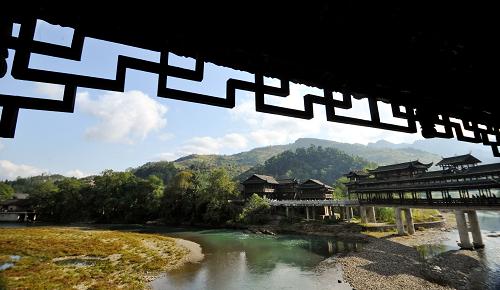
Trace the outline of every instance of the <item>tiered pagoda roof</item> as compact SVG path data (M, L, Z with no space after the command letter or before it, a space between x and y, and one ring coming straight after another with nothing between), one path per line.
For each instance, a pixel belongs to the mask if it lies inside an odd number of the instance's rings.
M431 167L433 163L424 164L417 160L413 161L402 163L383 166L379 166L378 168L371 170L368 171L371 173L378 173L396 171L401 171L413 169L421 169L426 170L430 167Z
M443 166L444 167L449 166L468 165L481 163L481 161L475 157L470 154L464 154L466 155L462 155L444 158L435 165L439 166Z

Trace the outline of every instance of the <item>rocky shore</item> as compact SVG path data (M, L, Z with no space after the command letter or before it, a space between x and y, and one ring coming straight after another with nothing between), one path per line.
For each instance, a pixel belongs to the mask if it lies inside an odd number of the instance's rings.
M415 235L409 236L397 236L393 235L381 238L367 238L368 243L363 247L361 251L348 253L336 259L342 266L345 280L356 289L471 289L471 280L474 275L484 270L479 260L479 251L456 250L444 253L424 261L420 256L415 247L421 245L438 243L446 238L446 232L453 228L454 223L452 214L444 214L448 222L440 229L428 229L421 231L417 231Z
M413 236L399 236L388 233L374 233L374 236L384 236L377 238L366 234L361 226L356 224L335 224L327 225L319 223L299 223L288 225L276 225L254 226L249 227L248 232L271 235L288 233L338 237L336 238L366 242L360 251L347 253L326 260L342 265L343 275L342 282L346 282L355 289L475 289L479 286L478 282L472 280L482 272L487 272L479 261L481 252L464 250L449 251L424 260L415 247L423 245L436 245L450 238L448 232L454 229L456 224L454 215L450 213L442 213L445 220L440 227L424 229L420 227Z

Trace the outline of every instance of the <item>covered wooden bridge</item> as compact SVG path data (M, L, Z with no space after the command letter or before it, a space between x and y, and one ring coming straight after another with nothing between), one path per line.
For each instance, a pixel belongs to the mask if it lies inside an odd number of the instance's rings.
M351 179L347 185L349 192L356 195L363 213L365 207L369 212L373 210L374 206L395 208L398 233L404 233L402 214L404 212L406 216L407 229L410 234L415 232L410 208L454 209L462 248L479 247L483 246L476 210L500 210L500 163L480 165L481 161L469 154L442 159L438 164L442 170L426 171L433 164L423 164L418 161L382 166L364 173L350 172L347 176ZM472 232L474 244L470 243L468 231Z

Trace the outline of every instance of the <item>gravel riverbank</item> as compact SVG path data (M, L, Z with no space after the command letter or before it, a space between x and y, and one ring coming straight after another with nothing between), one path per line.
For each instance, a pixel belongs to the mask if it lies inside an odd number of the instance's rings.
M483 270L479 260L478 251L470 251L464 250L450 251L434 257L426 261L422 260L415 246L438 243L447 238L445 233L454 227L454 218L452 214L445 213L444 215L447 220L446 224L443 228L418 231L413 236L390 236L382 238L368 238L368 244L363 247L361 251L346 254L336 259L342 266L345 280L356 289L471 289L470 284L472 276Z

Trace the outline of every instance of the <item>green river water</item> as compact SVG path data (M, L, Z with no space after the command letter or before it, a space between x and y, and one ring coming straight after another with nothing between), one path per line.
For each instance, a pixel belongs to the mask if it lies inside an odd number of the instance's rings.
M239 231L221 230L201 230L199 231L184 231L167 233L171 236L185 239L199 243L202 247L205 258L200 264L188 264L177 271L171 272L152 283L153 289L217 289L222 290L231 289L353 289L342 280L341 268L326 258L342 252L358 250L363 245L335 240L331 238L286 235L274 236L250 234Z

